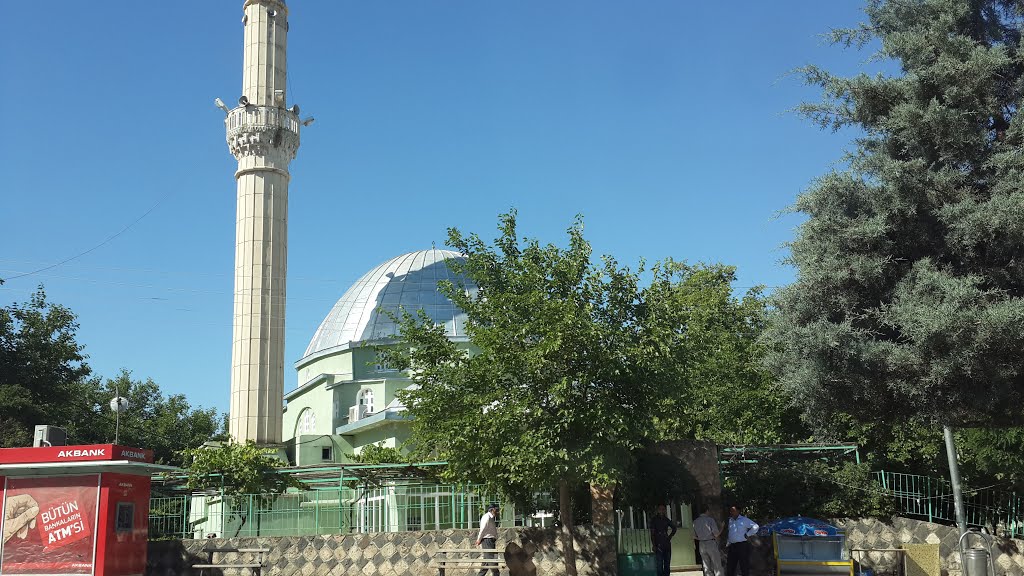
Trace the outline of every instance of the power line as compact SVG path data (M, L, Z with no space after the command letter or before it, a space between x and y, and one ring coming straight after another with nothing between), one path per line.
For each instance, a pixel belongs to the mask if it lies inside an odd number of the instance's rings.
M107 244L127 231L151 213L170 195L168 194L160 198L156 203L140 216L119 231L104 240L98 244L82 252L54 264L25 273L7 278L6 280L13 280L29 276L55 268L88 254Z

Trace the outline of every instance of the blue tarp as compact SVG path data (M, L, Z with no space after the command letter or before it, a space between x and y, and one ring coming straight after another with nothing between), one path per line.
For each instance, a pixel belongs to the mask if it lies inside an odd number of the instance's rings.
M798 516L792 517L779 519L761 527L758 533L761 536L766 536L772 533L788 536L808 536L812 537L817 536L821 537L836 536L841 532L838 528L823 521L812 518Z

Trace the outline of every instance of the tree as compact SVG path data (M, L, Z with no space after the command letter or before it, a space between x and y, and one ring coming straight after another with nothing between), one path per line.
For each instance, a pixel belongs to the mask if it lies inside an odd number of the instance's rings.
M86 443L100 443L113 442L115 435L115 414L107 408L109 401L119 393L128 400L128 408L120 414L119 442L124 445L144 447L153 450L155 461L164 464L185 466L181 450L201 447L205 442L225 437L224 416L212 408L193 407L182 394L164 395L159 386L150 379L142 380L133 379L129 371L124 370L115 378L102 382L98 379L90 379L84 405L91 407L76 424L77 438Z
M384 441L377 443L373 443L365 445L358 454L345 454L349 459L355 463L360 464L393 464L398 463L407 464L411 464L408 458L402 452L400 448L390 447L384 446Z
M77 322L74 314L65 307L48 302L41 286L27 303L10 305L0 309L0 447L31 446L35 424L49 424L71 428L81 406L76 402L90 372L82 346L76 340Z
M257 511L273 501L275 497L291 487L304 488L303 484L288 474L280 473L278 469L286 464L280 460L267 455L253 442L239 443L229 442L219 446L188 449L183 451L182 457L189 462L187 484L191 490L217 490L226 497L249 495L256 495ZM241 522L235 536L239 534L253 511L248 508L234 509L230 510L241 517ZM256 513L256 536L260 530L260 515Z
M1024 493L1024 428L1017 427L997 430L987 429L963 429L958 436L958 444L963 462L965 479L971 486L982 486L994 484L1001 484L1004 490Z
M872 0L867 6L868 23L833 35L841 43L880 42L878 56L901 65L902 74L840 78L816 67L805 68L806 79L824 89L824 103L804 106L801 111L824 127L857 129L859 133L845 166L820 177L797 201L794 208L808 216L791 245L790 261L797 269L797 282L779 291L768 341L771 349L770 363L806 416L824 426L839 412L890 423L917 419L954 426L1010 425L1024 421L1024 270L1019 261L1024 242L1022 171L1024 167L1024 119L1017 112L1024 88L1024 69L1020 49L1023 3L1018 0Z
M451 477L488 484L506 493L523 497L542 487L557 486L567 574L575 574L571 492L582 483L608 485L621 479L634 451L649 438L659 399L670 394L675 385L664 365L675 351L671 340L663 341L673 330L658 315L663 307L645 305L636 274L606 256L601 266L591 264L591 247L584 238L581 219L569 228L567 249L518 238L514 212L500 216L500 235L491 246L476 236L449 229L449 245L465 255L465 261L448 263L478 286L478 292L442 282L441 290L466 313L473 354L445 338L443 329L422 316L405 315L400 334L407 346L382 351L391 365L410 370L415 386L401 395L412 419L412 449L417 456L445 459ZM654 272L657 280L672 273L660 268Z
M41 286L27 303L10 305L0 310L0 447L31 446L34 425L51 424L67 429L69 442L81 444L114 442L115 437L115 419L108 403L118 392L129 399L129 409L121 414L119 439L122 443L153 449L157 463L181 465L178 451L199 446L223 432L223 418L213 409L193 408L182 394L166 396L151 379L136 380L125 370L115 378L104 380L97 376L91 377L82 346L76 339L78 325L74 314L65 307L48 302Z
M670 501L694 503L699 492L699 485L683 461L677 456L648 449L639 453L634 462L634 469L619 487L616 496L620 503L644 510L654 510L659 505Z
M661 369L669 373L662 377L678 382L674 394L661 397L660 418L656 423L657 439L700 439L722 444L775 443L804 440L809 433L770 373L763 366L764 346L760 343L767 317L766 301L756 286L738 299L734 294L735 268L718 264L696 266L669 261L657 267L671 274L659 274L642 293L647 306L657 307L657 316L665 333L659 338L672 345L672 361L663 363Z
M805 415L824 426L839 413L888 422L923 420L943 427L960 531L966 530L952 426L1007 426L1024 422L1024 360L1019 353L1024 343L1024 270L1017 263L1024 239L1021 145L1024 141L1024 121L1018 113L1024 82L1020 50L1024 5L1020 0L871 0L866 10L870 21L856 29L836 31L833 39L845 44L879 42L878 57L901 65L902 75L842 78L815 67L805 69L806 79L825 91L824 103L802 106L803 112L824 127L858 129L860 133L844 167L822 177L797 199L795 209L808 215L791 246L791 262L798 270L797 282L779 292L773 326L767 337L773 348L771 363Z
M819 460L796 462L766 459L759 462L738 465L729 471L722 483L727 501L742 504L751 518L768 519L799 515L826 518L849 517L891 517L894 511L894 501L881 490L871 476L870 465L850 462L834 462Z

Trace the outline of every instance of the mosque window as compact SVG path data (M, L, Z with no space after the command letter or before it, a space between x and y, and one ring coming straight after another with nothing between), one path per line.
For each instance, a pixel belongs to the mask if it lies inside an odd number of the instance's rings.
M375 370L378 372L396 372L397 370L389 365L386 360L383 356L379 350L376 356L376 363Z
M358 397L358 405L365 407L360 411L365 414L369 414L374 412L374 398L372 389L365 388L360 391Z
M299 427L298 432L299 434L308 433L314 433L316 426L316 420L315 413L310 408L306 408L301 413L299 417Z

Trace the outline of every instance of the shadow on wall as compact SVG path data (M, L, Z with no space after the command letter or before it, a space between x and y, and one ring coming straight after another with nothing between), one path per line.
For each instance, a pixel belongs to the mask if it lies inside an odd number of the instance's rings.
M152 541L148 546L145 572L146 576L178 576L189 573L193 564L200 563L206 560L206 558L192 553L188 550L182 541L178 540Z
M519 542L510 542L505 549L505 559L509 569L509 576L536 576L546 574L553 570L557 573L562 573L560 569L564 564L561 553L561 531L556 528L521 528L519 532ZM614 567L616 561L613 536L603 547L599 541L606 538L590 527L578 527L574 532L577 570L579 574L607 574L610 567ZM545 564L545 571L541 571L537 565L537 560Z
M995 539L995 547L1000 552L1011 556L1020 557L1024 554L1024 548L1020 544L1021 540L1011 539Z
M527 543L527 548L522 547L517 543L513 542L506 546L504 554L506 563L508 567L509 576L537 576L537 568L532 559L533 554L536 550L536 546Z

